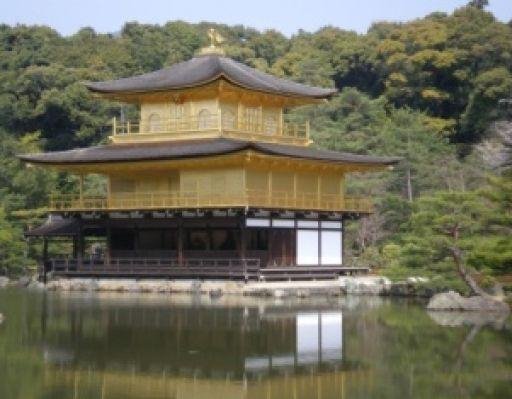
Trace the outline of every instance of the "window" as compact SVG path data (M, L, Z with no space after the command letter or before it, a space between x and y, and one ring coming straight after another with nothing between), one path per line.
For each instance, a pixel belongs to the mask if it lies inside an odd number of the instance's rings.
M174 105L171 109L171 128L175 130L182 130L185 126L186 121L184 119L184 108L183 104L174 104Z
M321 265L342 265L342 232L334 230L321 230Z
M230 110L223 110L222 113L222 128L224 129L231 130L235 129L235 114Z
M260 115L259 108L255 107L250 107L245 109L245 127L247 131L255 132L261 130L259 129L259 125Z
M199 112L198 117L198 129L207 129L212 127L212 124L211 115L210 111L206 109L203 109Z
M277 132L278 125L277 123L277 119L273 116L268 116L265 118L264 125L264 132L269 135L275 135Z
M183 118L184 114L184 108L183 104L174 104L171 111L171 117L174 119L179 119Z
M270 219L249 218L248 218L246 220L246 226L249 227L270 227Z
M319 237L318 230L297 230L297 265L319 265L319 247Z
M162 131L162 125L160 115L154 113L149 116L148 120L149 130L150 133L157 133Z

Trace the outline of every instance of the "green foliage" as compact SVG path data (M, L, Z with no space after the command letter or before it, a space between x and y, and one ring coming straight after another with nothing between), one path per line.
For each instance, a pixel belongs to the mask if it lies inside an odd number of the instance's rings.
M434 195L423 197L416 201L409 221L403 224L397 240L401 247L398 256L395 255L393 265L412 270L420 270L423 274L430 275L434 274L449 275L454 273L455 267L453 256L453 248L461 249L464 262L488 276L512 273L512 225L507 208L506 202L499 200L502 196L507 196L510 207L512 181L491 180L486 189L467 192L439 192ZM391 274L396 272L391 268Z
M24 268L24 252L25 246L23 240L23 234L21 229L15 226L6 219L6 214L4 209L0 206L0 275L8 272L11 274L18 272Z

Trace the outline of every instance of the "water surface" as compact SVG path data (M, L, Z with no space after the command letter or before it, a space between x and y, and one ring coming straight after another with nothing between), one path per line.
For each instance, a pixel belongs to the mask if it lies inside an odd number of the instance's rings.
M0 311L7 319L0 327L0 398L5 399L167 399L229 399L233 398L302 399L359 398L512 398L512 332L510 320L489 320L461 315L427 314L422 303L367 297L353 297L330 299L256 299L252 298L132 294L42 293L11 289L0 291Z

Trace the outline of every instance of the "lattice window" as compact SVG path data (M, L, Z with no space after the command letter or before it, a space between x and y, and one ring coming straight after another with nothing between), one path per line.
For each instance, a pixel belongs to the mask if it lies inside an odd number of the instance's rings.
M264 132L269 135L273 135L277 134L278 127L277 118L273 116L268 116L265 118L264 125Z
M208 129L212 127L212 120L210 111L206 109L203 109L199 112L198 117L198 129Z
M162 123L161 118L159 114L154 113L149 116L148 120L149 130L150 133L157 133L162 131Z
M245 109L245 127L247 131L255 132L260 130L259 129L260 113L260 109L256 107L250 107Z
M222 125L223 129L227 129L230 130L235 129L235 113L230 110L223 110L222 115Z

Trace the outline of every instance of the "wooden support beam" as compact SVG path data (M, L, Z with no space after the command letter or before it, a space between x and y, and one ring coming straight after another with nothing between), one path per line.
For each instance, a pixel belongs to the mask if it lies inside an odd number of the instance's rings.
M183 267L184 263L183 248L184 239L183 218L181 214L181 213L177 215L178 231L178 235L177 240L178 238L177 247L178 263L179 267Z

